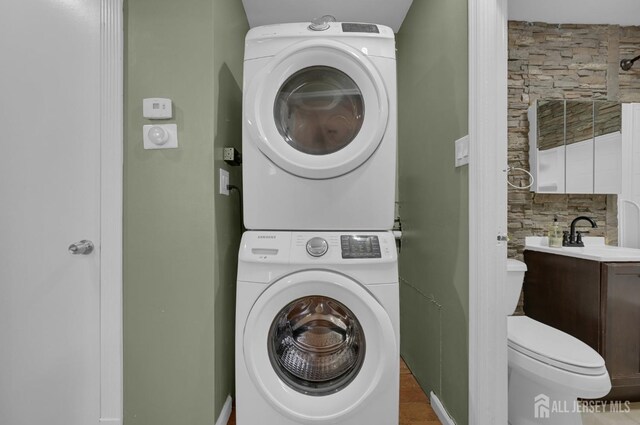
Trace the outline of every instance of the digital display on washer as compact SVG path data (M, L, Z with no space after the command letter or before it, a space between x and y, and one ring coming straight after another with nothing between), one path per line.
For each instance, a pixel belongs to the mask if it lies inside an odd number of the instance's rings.
M342 28L343 32L347 32L374 33L379 33L379 30L377 26L372 24L350 23L342 23Z
M372 258L381 258L380 246L378 237L373 235L341 235L341 242L342 258L347 259Z

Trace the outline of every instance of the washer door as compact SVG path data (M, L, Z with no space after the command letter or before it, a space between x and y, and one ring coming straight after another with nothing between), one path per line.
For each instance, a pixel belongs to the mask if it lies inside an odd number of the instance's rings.
M343 275L327 271L314 270L295 273L281 279L269 286L252 307L243 330L243 354L251 380L265 399L285 416L302 423L331 423L356 411L379 386L396 378L397 347L393 327L389 316L373 295L361 285Z
M387 93L383 81L376 68L363 53L347 45L331 40L313 40L298 43L276 55L256 77L247 90L244 107L251 143L256 143L261 152L282 169L297 176L314 179L324 179L336 177L350 172L366 161L378 147L386 131L389 109Z

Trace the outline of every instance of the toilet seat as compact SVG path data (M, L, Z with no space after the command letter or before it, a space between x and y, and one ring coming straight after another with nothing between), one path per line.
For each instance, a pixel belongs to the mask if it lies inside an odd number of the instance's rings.
M607 374L604 359L593 349L581 341L570 335L525 316L509 316L508 321L508 347L522 354L538 361L568 372L583 375L595 376Z

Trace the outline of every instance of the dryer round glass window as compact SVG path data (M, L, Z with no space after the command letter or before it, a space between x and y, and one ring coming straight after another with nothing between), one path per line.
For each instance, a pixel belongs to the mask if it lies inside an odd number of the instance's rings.
M345 73L335 68L324 66L315 66L302 69L289 77L281 87L274 103L274 117L277 129L289 145L302 152L313 155L327 155L338 151L352 142L361 129L364 119L364 100L363 95L356 83Z
M288 385L295 390L305 394L321 396L339 391L349 385L357 375L363 363L365 355L365 338L360 323L351 311L341 303L329 297L317 296L310 296L295 300L282 309L275 318L270 328L268 340L268 352L271 363L278 376Z

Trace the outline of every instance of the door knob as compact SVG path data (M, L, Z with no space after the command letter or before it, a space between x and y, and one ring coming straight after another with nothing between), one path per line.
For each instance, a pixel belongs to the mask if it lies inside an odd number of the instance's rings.
M88 240L82 240L70 245L68 249L69 252L74 255L87 255L94 251L94 246L92 242Z

